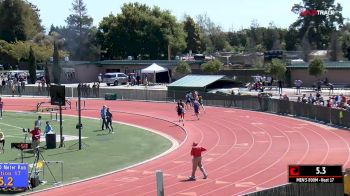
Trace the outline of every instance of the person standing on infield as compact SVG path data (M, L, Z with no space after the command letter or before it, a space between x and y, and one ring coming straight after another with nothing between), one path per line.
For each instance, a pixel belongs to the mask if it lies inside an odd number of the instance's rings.
M206 179L208 176L202 164L202 157L201 155L203 151L206 151L206 149L200 146L199 147L197 142L193 142L191 152L191 156L193 156L192 163L192 173L188 180L196 180L195 174L198 166L199 168L203 174L203 179Z
M37 128L41 129L41 125L42 123L41 122L42 116L38 116L38 119L35 121L34 126L35 127L39 127Z
M110 132L114 133L113 127L112 124L112 118L113 116L109 109L110 108L107 108L106 113L106 126L109 130L109 133L112 133Z
M100 113L101 118L102 122L102 126L101 128L103 131L106 126L106 128L108 127L106 119L107 117L107 109L106 105L104 105L101 110Z
M1 96L0 98L0 115L1 115L0 119L2 119L3 113L3 102Z

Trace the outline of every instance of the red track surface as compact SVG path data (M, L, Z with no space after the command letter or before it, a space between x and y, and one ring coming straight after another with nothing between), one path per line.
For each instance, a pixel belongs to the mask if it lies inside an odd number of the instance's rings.
M287 183L287 165L292 164L342 164L343 168L350 167L350 132L320 125L310 122L263 113L233 109L208 107L198 122L190 112L186 113L185 129L187 130L187 140L185 133L177 126L173 126L171 122L176 122L177 118L174 104L138 102L90 100L85 102L88 109L98 109L106 103L112 110L146 115L147 116L133 115L114 112L115 119L119 121L136 124L163 132L174 138L182 144L178 149L160 158L129 169L102 177L35 194L38 195L88 195L124 195L128 196L141 195L156 195L155 170L162 170L164 174L165 195L216 195L220 196L233 195L238 195L278 185ZM186 182L182 181L190 175L191 165L191 158L189 154L191 147L192 141L199 141L201 145L208 149L203 158L204 164L209 175L209 179ZM5 109L14 110L31 110L38 100L31 99L5 99ZM83 110L82 116L99 117L99 112L94 110ZM63 113L76 114L76 110L68 110ZM201 171L197 171L198 178Z

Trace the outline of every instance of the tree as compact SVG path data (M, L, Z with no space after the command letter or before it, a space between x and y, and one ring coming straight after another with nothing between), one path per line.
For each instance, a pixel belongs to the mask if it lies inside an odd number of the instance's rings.
M302 47L301 49L303 53L303 60L306 62L310 61L309 60L309 55L311 51L311 48L308 37L309 36L305 35L302 40L301 47Z
M299 38L303 38L306 34L312 46L315 46L316 49L327 49L329 42L329 38L332 32L343 25L342 7L339 3L335 4L335 0L319 0L317 1L303 0L303 4L295 4L292 8L292 12L299 14L299 18L290 26L299 30Z
M31 48L33 47L30 47L29 54L29 60L28 58L29 64L29 75L30 83L33 84L36 82L36 61L33 49Z
M62 71L62 69L59 63L59 54L56 42L54 42L53 59L53 67L52 72L53 70L53 75L54 83L59 84L60 84L61 75Z
M89 16L87 14L86 4L84 4L83 0L73 0L72 7L72 11L73 13L68 16L66 20L67 26L65 27L57 27L51 26L50 30L50 34L57 32L61 36L65 38L65 46L70 53L70 58L74 60L95 60L99 58L100 50L99 46L97 46L96 35L97 29L92 27L93 19Z
M38 8L34 5L26 1L20 0L2 0L0 3L0 39L6 40L7 42L22 41L28 40L35 36L38 33L43 31L43 27L41 26L41 22Z
M101 21L98 29L97 38L98 43L101 44L102 50L107 51L107 56L112 59L123 59L129 56L133 56L136 60L138 57L150 59L166 59L169 49L171 50L171 56L183 51L186 48L185 35L182 24L178 23L175 16L171 15L170 11L161 11L159 7L155 7L151 8L143 4L135 3L129 3L123 5L121 13L114 16L112 14L105 18Z
M295 28L290 27L287 32L284 38L286 46L287 47L285 47L287 51L292 51L297 50L297 45L299 44L300 46L300 41L299 37L298 32Z
M51 79L48 67L47 63L46 62L44 69L44 73L45 79L47 86L49 86L51 82Z
M331 36L330 47L330 60L333 61L338 61L341 56L342 51L341 49L341 45L338 34L337 32L333 32Z
M325 72L325 69L324 64L322 60L318 58L313 59L310 63L308 68L309 74L310 75L315 76L316 78L321 75Z
M186 40L187 46L186 51L189 52L190 50L194 53L199 53L202 51L201 48L201 41L200 30L196 23L194 21L190 16L187 16L185 21L184 22L184 30L187 35Z
M270 74L272 75L279 80L284 80L285 78L286 66L284 62L282 60L278 59L272 59L271 64L268 65L265 71Z
M221 26L217 25L205 14L197 16L197 23L202 33L202 40L203 40L202 44L202 48L206 48L206 52L211 53L217 51L221 51L230 43L228 43L226 35L222 30Z
M264 31L263 36L263 42L266 49L267 50L274 50L281 49L280 42L280 36L278 30L275 25L271 22L269 25L269 27Z
M350 59L350 24L348 21L343 27L340 32L340 36L342 52L343 52L345 58L346 57L349 61Z
M211 60L207 62L202 65L202 71L207 73L214 74L218 73L221 69L223 65L221 62L215 59L213 60Z
M175 71L175 72L181 74L186 75L191 73L191 71L192 73L191 68L188 63L187 63L183 61L182 61L176 66Z

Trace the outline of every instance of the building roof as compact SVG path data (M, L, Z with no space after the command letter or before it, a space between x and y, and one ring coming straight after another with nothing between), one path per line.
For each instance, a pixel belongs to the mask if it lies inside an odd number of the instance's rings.
M223 75L188 75L168 85L168 90L191 90L206 91L207 87L212 84L216 82L221 80L225 80L225 76Z
M325 61L324 64L326 69L350 69L350 61L339 61L335 62L329 61ZM296 63L292 63L286 66L289 68L302 68L300 69L308 68L309 64L310 63L304 62L294 62Z
M224 75L188 75L168 85L168 87L174 86L191 87L204 87L212 83L225 77Z

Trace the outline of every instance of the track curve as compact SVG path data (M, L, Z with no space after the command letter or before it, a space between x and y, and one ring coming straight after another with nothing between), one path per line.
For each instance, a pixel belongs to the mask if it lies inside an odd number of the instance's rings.
M117 101L86 100L87 110L83 110L82 115L88 117L99 117L98 109L105 104L113 110L116 121L135 124L162 132L176 139L181 145L174 151L162 157L126 170L98 178L42 192L35 193L35 195L124 195L156 195L155 170L162 170L164 174L165 195L238 195L287 183L287 165L292 164L342 164L343 168L350 167L350 132L301 120L264 113L225 108L207 107L200 120L196 121L190 110L186 113L185 127L187 135L176 126L172 126L170 122L176 122L177 118L174 104L164 103ZM204 165L209 173L209 179L187 182L182 181L191 173L191 159L189 152L193 141L198 141L209 150L203 156ZM5 109L14 110L29 110L40 100L36 99L10 99L5 99ZM76 114L76 110L65 110L64 114ZM141 115L129 115L126 113L139 114ZM147 119L144 115L152 118ZM197 170L197 175L201 174Z

